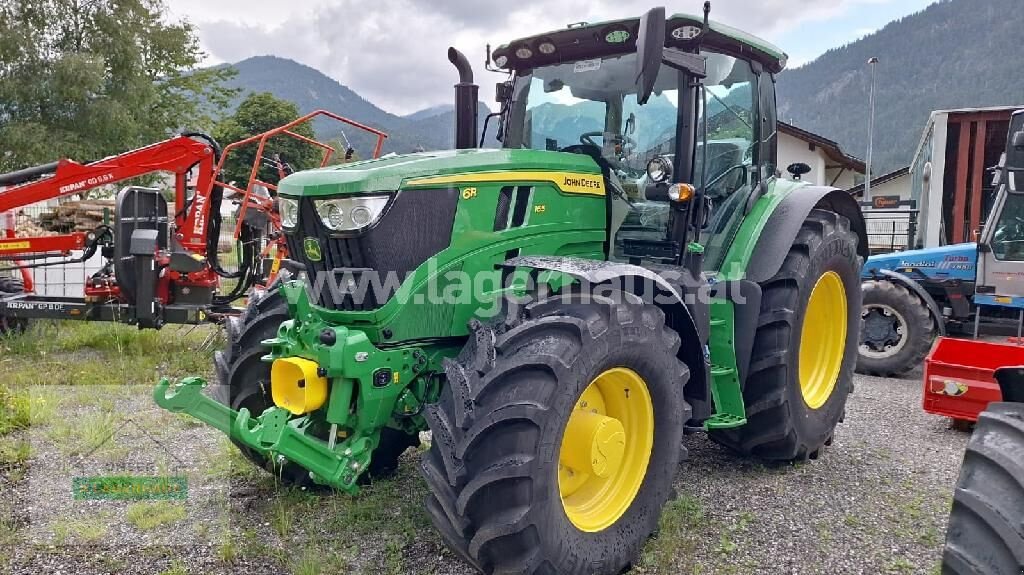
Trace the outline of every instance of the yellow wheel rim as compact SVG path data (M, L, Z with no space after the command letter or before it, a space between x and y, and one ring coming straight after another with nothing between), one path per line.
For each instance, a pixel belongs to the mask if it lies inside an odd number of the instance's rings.
M635 371L621 367L607 370L594 379L583 392L570 416L565 429L559 455L558 481L561 500L567 517L579 529L586 532L598 532L610 527L629 509L645 478L654 440L654 417L652 401L645 381Z
M828 271L819 278L811 293L804 316L798 360L799 366L799 382L804 401L811 409L818 409L826 403L835 388L843 360L847 334L847 301L842 278L835 271Z

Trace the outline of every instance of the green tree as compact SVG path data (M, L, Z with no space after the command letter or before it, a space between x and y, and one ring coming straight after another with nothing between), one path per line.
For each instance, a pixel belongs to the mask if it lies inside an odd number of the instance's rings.
M300 116L295 104L278 98L267 92L250 94L239 106L235 113L218 123L214 131L214 136L222 146L254 136L291 122ZM267 140L263 155L264 161L260 167L259 179L275 185L280 178L277 170L270 161L276 156L296 171L318 167L324 155L319 148L287 135L278 135ZM225 162L221 178L225 182L235 181L238 187L243 188L247 185L258 148L258 140L231 151ZM291 131L308 138L316 138L311 124L307 122L294 127Z
M93 160L159 141L180 130L208 129L234 93L221 84L234 73L227 68L195 69L204 57L191 23L169 19L162 0L5 0L0 6L0 171L7 171L68 157L81 161Z

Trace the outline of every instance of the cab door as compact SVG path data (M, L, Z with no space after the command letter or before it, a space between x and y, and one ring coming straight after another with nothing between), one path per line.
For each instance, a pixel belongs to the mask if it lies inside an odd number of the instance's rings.
M1024 111L1019 111L1012 116L1004 164L997 172L997 197L979 246L978 293L999 297L1024 297ZM1002 301L996 303L1011 303L1012 300Z

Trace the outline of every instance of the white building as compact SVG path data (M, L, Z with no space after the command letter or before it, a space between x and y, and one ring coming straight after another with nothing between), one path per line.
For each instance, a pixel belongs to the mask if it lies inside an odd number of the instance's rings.
M837 142L781 121L778 124L778 166L784 178L791 178L786 169L789 165L799 162L807 164L812 170L803 176L802 180L818 185L848 189L862 182L866 169L862 160L843 151Z

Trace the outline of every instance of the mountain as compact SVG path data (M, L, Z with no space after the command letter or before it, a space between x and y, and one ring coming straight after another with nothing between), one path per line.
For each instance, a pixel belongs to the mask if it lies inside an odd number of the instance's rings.
M435 106L403 117L382 110L347 87L317 70L288 59L272 56L257 56L231 65L238 73L225 84L229 87L240 89L232 108L249 94L256 92L269 92L279 98L295 103L302 114L319 109L328 110L360 123L382 130L388 134L383 151L401 153L419 150L448 149L454 146L454 114L452 105ZM376 139L370 134L329 119L321 119L313 123L318 138L325 140L337 138L344 134L362 157L368 156ZM484 103L479 103L479 122L482 129L484 117L491 112ZM487 145L496 145L493 139L494 128L492 124Z
M1020 73L1024 57L1024 11L1021 0L943 0L917 13L906 16L857 41L829 51L808 64L779 74L777 86L780 119L839 142L848 151L863 158L866 152L870 77L868 58L877 57L881 63L876 65L876 105L873 174L881 174L909 164L931 111L938 109L1024 104L1024 74Z
M454 104L445 104L431 107L403 116L403 118L410 120L419 120L438 116L454 110Z

